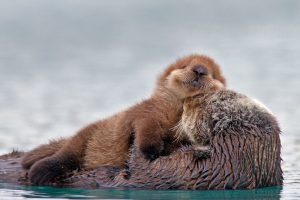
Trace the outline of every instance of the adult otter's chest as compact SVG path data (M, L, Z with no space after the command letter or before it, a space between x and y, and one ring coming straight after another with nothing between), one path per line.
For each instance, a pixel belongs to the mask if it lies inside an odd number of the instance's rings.
M209 96L198 96L200 97L187 98L184 103L183 106L183 112L181 120L179 126L180 124L180 132L184 133L192 143L203 144L207 143L207 142L209 138L209 126L203 126L204 123L208 123L206 116L207 116L207 102L209 102L205 99Z

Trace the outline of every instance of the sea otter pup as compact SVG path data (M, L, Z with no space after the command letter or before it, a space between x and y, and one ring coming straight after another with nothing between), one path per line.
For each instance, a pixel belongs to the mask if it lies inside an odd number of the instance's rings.
M263 134L280 133L280 129L274 116L269 109L268 109L261 103L242 94L226 89L222 89L218 91L194 96L194 97L185 99L183 106L183 112L181 120L177 126L178 130L178 137L187 138L193 145L195 149L194 155L203 156L204 153L208 154L211 139L214 135L223 134L223 135L230 134L254 134L258 135Z
M128 153L132 137L134 137L138 148L144 155L148 159L152 160L161 155L170 153L174 147L179 146L181 141L173 142L175 134L171 129L180 119L182 111L182 103L184 98L202 93L217 90L225 85L225 80L221 74L219 67L211 58L203 55L191 55L178 60L167 68L159 77L153 93L150 98L110 117L91 124L82 129L73 137L52 142L41 146L26 154L23 159L22 164L24 168L30 169L28 175L31 181L35 184L44 184L50 182L59 176L69 171L80 168L91 169L101 166L124 166L125 162L128 158Z

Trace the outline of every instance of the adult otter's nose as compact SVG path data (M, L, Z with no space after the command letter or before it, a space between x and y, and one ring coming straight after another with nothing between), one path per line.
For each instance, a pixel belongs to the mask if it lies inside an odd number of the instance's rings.
M207 67L206 69L205 67L201 65L197 65L195 66L194 66L192 70L194 71L192 72L195 72L198 76L207 75L208 73Z

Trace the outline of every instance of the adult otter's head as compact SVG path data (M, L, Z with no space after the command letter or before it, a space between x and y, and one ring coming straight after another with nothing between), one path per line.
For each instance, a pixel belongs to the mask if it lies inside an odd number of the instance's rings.
M225 79L222 75L219 67L212 59L207 56L194 54L177 60L176 62L171 64L160 76L158 80L158 85L171 92L181 99L208 92L213 91L219 90L225 86Z

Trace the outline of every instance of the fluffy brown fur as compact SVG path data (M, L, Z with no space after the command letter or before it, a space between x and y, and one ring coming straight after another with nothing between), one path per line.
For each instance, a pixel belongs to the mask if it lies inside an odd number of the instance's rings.
M128 153L132 137L134 136L137 146L146 158L151 160L161 155L167 154L175 148L179 146L181 141L174 142L175 133L172 129L178 122L181 118L183 98L184 98L213 90L217 90L225 85L225 80L221 74L219 67L211 58L201 55L191 55L178 60L167 68L159 77L153 93L150 98L110 117L91 124L82 129L74 136L70 138L52 142L47 145L43 145L25 155L22 162L23 168L30 168L29 175L30 180L35 184L44 184L50 182L65 172L80 168L92 169L101 166L123 166L128 158Z

